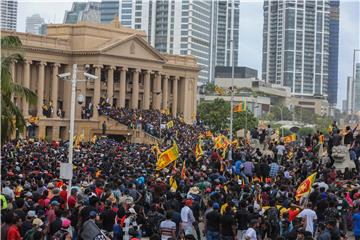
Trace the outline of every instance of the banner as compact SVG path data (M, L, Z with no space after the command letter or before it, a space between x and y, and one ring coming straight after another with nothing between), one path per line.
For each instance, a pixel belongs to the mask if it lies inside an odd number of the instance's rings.
M178 158L179 154L178 149L178 147L175 142L174 142L172 147L160 154L156 163L156 170L158 171L163 169Z
M302 196L308 193L310 193L311 189L312 186L316 178L316 172L315 172L304 180L299 186L296 192L295 197L295 198L298 202Z

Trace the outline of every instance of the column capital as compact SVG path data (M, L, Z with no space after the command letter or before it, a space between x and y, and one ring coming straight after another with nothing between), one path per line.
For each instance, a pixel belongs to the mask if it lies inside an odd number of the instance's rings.
M170 80L171 78L171 76L167 75L163 75L164 77L164 79Z
M96 68L103 68L103 65L99 64L94 64L93 67Z
M26 64L32 64L33 62L34 61L30 60L25 59L24 62Z
M47 65L47 63L43 61L41 61L37 64L40 66L42 65L45 66Z
M12 59L10 63L12 64L16 64L18 61L16 59Z
M151 72L151 70L145 69L141 71L145 74L150 74Z
M61 64L59 63L56 63L52 64L52 67L57 67L57 68L61 67Z
M107 67L107 70L116 70L116 67L113 65L111 65Z
M120 66L119 69L121 71L128 71L128 68L123 66Z
M161 76L161 72L157 71L154 72L154 73L156 77Z
M141 73L141 69L135 68L134 69L133 68L131 72L136 73L134 72L138 73Z

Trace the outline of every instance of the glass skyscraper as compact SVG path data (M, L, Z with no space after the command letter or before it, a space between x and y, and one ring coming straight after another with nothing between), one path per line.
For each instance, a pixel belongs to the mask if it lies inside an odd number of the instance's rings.
M338 60L339 38L339 21L340 7L339 9L340 1L338 0L330 0L330 18L329 29L330 33L329 40L329 57L328 80L328 100L330 104L334 105L337 103L338 81Z
M328 77L329 55L329 34L330 4L329 0L319 1L309 0L305 1L283 0L265 0L264 5L263 48L262 76L265 81L271 83L289 87L293 95L306 96L328 96Z
M16 31L17 23L17 10L18 4L17 0L1 0L1 29L4 30L9 30Z

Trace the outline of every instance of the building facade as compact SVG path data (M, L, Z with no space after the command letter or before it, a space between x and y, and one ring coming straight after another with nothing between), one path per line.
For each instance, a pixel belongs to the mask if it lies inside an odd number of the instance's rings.
M280 84L284 86L290 87L293 95L302 96L328 96L328 77L329 55L329 33L330 5L329 0L317 1L265 0L264 4L263 49L262 73L263 78L266 82Z
M16 31L17 23L17 10L18 4L17 0L1 0L1 29L4 30L9 30Z
M330 34L329 37L329 56L328 79L328 100L330 105L336 105L337 101L338 85L338 60L339 38L339 30L340 8L340 0L330 0L330 9L329 30Z
M171 0L167 1L147 0L141 0L137 1L129 0L121 0L116 3L108 0L102 0L103 9L101 18L103 22L111 21L109 16L116 16L117 11L122 25L131 28L144 30L147 34L149 43L161 52L170 54L191 55L195 56L201 69L199 76L199 81L205 82L209 80L211 74L210 69L214 68L216 63L216 52L211 52L212 17L213 15L212 8L215 2L211 1L185 0ZM226 62L226 56L229 52L229 46L226 44L219 55L224 54L222 62ZM228 18L220 20L227 26L231 26L231 23L227 23ZM220 41L223 42L230 39L230 35L226 33L227 38ZM229 12L231 8L226 5L225 14ZM221 31L228 33L226 29ZM213 65L211 65L211 60L213 60Z
M63 23L72 24L77 23L82 21L98 23L100 22L100 3L98 2L74 2L70 11L66 11L64 17Z
M354 92L353 90L354 98L354 105L353 110L354 108L354 113L356 113L360 112L360 63L357 63L356 65L355 72L354 87Z
M98 115L96 108L101 98L108 98L110 103L122 108L167 110L174 116L182 116L184 121L190 123L196 113L196 89L199 69L195 57L166 54L162 54L149 45L146 41L147 35L142 31L138 31L122 27L118 21L110 24L97 24L91 23L48 25L48 33L45 37L30 34L2 31L2 35L16 35L21 39L26 60L22 63L13 63L11 67L12 75L17 83L29 88L37 93L38 100L36 105L31 105L15 96L14 100L21 108L24 117L35 116L40 118L38 125L37 136L68 139L71 86L70 82L59 79L57 74L71 72L73 63L78 65L77 79L84 79L83 72L86 71L99 77L94 81L80 82L77 86L77 94L83 95L85 100L81 105L76 102L76 132L85 134L86 140L101 129L101 119ZM91 105L95 108L91 119L82 119L82 109ZM54 111L50 116L43 116L43 104L51 104ZM60 118L55 114L59 109L64 112ZM118 125L113 125L110 130L116 129Z
M354 101L353 86L353 82L352 77L348 76L347 79L347 99L346 97L347 101L347 113L350 114L352 113L352 107L353 109L352 102Z
M35 14L31 16L26 18L26 32L28 33L37 34L41 34L42 32L42 25L44 24L44 20L39 14Z

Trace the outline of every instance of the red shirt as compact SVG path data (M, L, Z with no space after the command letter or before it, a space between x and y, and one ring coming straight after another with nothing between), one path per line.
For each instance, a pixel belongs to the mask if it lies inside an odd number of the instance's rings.
M60 196L64 201L65 203L67 199L67 191L66 190L62 190L59 195L60 195Z
M75 197L71 195L68 200L68 204L69 208L74 208L76 204L77 201Z
M11 225L8 231L7 236L7 240L21 240L21 236L17 226L15 225Z
M103 191L104 190L100 188L96 188L95 191L98 197L100 197Z

